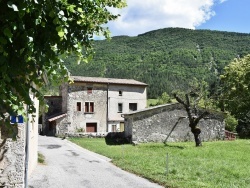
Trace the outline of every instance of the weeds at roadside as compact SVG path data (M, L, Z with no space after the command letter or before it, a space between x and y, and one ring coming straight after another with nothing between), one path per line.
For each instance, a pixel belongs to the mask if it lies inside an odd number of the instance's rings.
M38 152L38 163L41 164L45 164L45 156L42 154Z

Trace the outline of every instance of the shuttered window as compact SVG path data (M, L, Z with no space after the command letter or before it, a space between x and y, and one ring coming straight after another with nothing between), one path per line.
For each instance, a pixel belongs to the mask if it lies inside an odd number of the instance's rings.
M85 113L94 113L94 102L85 102Z
M116 125L112 125L112 132L116 132L117 128L116 130Z

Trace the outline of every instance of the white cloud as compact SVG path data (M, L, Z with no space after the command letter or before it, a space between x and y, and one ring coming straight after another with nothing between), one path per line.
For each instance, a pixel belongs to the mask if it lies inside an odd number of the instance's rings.
M210 19L215 13L212 9L213 5L218 2L221 3L227 0L127 0L127 7L121 10L115 11L121 15L117 20L109 23L108 26L111 31L113 36L122 35L126 35L133 36L153 30L162 28L171 27L180 27L194 29L198 26Z
M223 3L224 2L228 0L219 0L219 3Z

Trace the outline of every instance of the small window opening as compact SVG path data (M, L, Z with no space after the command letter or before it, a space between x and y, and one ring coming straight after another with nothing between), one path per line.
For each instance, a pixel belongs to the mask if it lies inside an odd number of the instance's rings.
M123 109L123 104L122 103L118 103L118 113L122 113Z
M132 111L136 111L137 109L137 103L129 103L129 110Z
M112 132L116 132L116 125L112 125Z
M81 111L81 102L77 102L77 111Z
M87 89L87 93L90 94L92 94L92 87L88 87Z

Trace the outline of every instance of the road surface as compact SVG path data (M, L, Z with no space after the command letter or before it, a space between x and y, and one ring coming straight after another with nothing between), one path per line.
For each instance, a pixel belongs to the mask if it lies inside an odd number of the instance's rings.
M159 188L162 187L147 180L122 170L112 164L108 158L94 153L80 147L68 141L53 137L39 136L39 140L38 149L45 157L46 164L44 165L38 164L36 168L32 173L28 181L29 188Z

